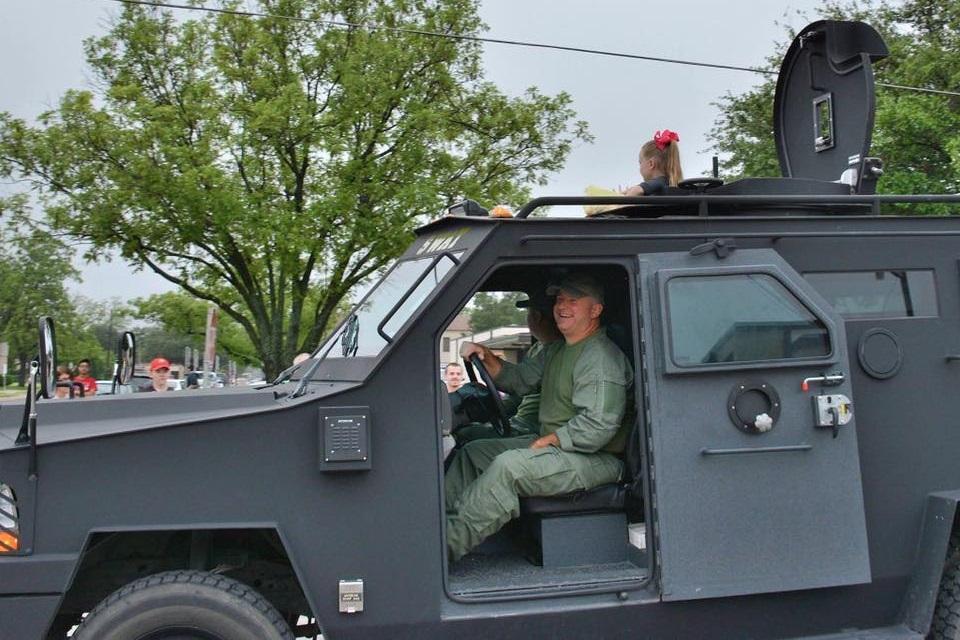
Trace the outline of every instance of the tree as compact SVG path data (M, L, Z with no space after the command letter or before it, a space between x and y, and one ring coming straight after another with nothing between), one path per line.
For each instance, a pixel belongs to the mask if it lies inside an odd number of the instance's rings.
M885 161L885 174L878 184L878 191L889 193L954 193L960 190L960 98L878 87L872 153ZM957 91L960 72L960 2L937 2L933 0L913 0L900 4L872 1L856 3L825 2L821 9L823 17L833 19L857 19L867 21L880 32L888 44L890 55L875 66L876 82L881 83ZM720 114L711 133L714 149L724 155L722 166L727 177L780 175L773 137L773 99L775 80L770 79L743 95L728 94L717 103ZM768 59L771 70L779 67L781 54ZM924 209L930 212L942 212L941 205Z
M78 296L75 300L78 315L86 321L90 330L103 350L113 357L117 349L119 337L132 326L133 309L116 296L106 301L97 301Z
M133 300L137 318L153 322L168 335L177 337L180 342L178 351L172 351L170 345L156 344L156 353L166 350L166 355L176 357L188 346L194 349L203 349L209 303L179 292L167 292ZM258 363L257 354L247 335L239 325L229 317L220 317L218 323L217 346L233 359L247 365Z
M0 115L0 175L26 178L40 194L55 225L90 243L90 259L116 248L134 267L151 269L191 295L216 304L246 332L269 377L320 339L351 288L380 271L407 245L418 220L464 196L490 202L516 202L528 197L527 184L544 182L546 174L561 167L573 143L589 137L583 122L575 122L568 95L546 96L531 87L523 97L509 98L483 79L479 43L371 28L333 28L313 20L334 19L352 23L413 28L455 36L476 34L482 27L474 0L260 0L256 3L222 0L223 8L255 6L272 17L256 18L226 14L179 20L166 10L126 5L106 36L86 41L86 55L97 91L70 91L33 127L7 114Z
M47 314L56 320L58 354L61 363L75 362L85 357L103 364L107 358L89 329L76 312L75 305L66 291L65 283L78 278L78 273L72 265L73 252L64 242L30 217L28 199L21 195L0 200L0 291L0 339L8 343L10 357L19 364L18 377L20 384L24 384L27 376L27 366L38 351L38 318Z
M473 305L470 311L470 321L471 329L475 332L482 332L496 327L526 324L526 310L516 308L516 302L521 299L527 299L527 295L523 293L507 293L501 294L481 292L473 298Z

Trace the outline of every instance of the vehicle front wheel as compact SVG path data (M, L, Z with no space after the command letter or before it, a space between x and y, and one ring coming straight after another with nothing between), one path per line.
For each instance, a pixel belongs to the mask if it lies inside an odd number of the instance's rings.
M960 534L955 533L951 538L937 599L931 630L928 638L935 640L960 640Z
M137 580L114 592L100 603L84 620L72 638L77 640L293 640L294 636L276 608L252 588L231 578L207 572L182 570L160 573Z

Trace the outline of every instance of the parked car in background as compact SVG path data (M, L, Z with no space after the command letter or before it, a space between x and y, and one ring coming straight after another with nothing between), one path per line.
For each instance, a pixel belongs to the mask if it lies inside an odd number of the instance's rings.
M106 380L96 380L97 388L96 395L116 395L132 393L136 391L135 386L131 384L123 384L117 385L115 394L113 390L113 381L108 379Z
M204 371L192 371L184 375L196 374L201 382L201 388L217 388L226 386L226 378L224 374L215 372L206 372L206 378L204 378ZM203 383L204 379L206 380L206 384Z

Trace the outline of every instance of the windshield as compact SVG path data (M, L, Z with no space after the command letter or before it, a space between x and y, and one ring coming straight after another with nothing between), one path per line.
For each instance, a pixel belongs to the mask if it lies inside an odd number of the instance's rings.
M323 354L330 350L326 358L371 357L378 355L387 342L378 329L383 322L382 332L392 338L413 314L455 264L449 254L444 254L438 258L433 256L398 262L357 307L348 319L318 352ZM391 314L390 313L411 287L415 287L400 306Z

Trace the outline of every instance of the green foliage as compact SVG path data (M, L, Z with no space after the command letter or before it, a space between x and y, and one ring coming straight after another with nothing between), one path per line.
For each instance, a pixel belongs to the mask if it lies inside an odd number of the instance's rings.
M133 300L136 317L154 323L155 327L138 329L138 341L143 333L141 359L145 360L160 354L180 362L185 347L202 350L204 344L209 303L180 292L167 292ZM217 349L242 364L249 365L259 362L256 352L243 328L231 318L222 316L218 317Z
M130 329L133 310L119 298L113 298L107 301L96 301L81 297L77 297L75 301L78 316L83 318L92 333L103 350L114 358L117 349L119 338L123 332ZM98 371L97 376L105 377Z
M881 157L885 164L885 174L878 184L878 191L886 193L954 193L960 190L960 97L925 94L878 86L875 123L871 154ZM825 2L819 12L823 18L865 20L880 32L890 49L890 55L875 66L876 82L881 83L957 91L960 82L960 2L938 2L931 0L914 0L898 4L872 0L846 3ZM715 148L723 157L722 167L726 178L780 175L773 137L773 97L775 82L772 78L741 96L727 95L716 104L721 111L710 136ZM779 68L780 56L773 56L768 60L770 69ZM941 207L926 207L925 212L942 213ZM780 47L782 52L794 34L788 32L788 38Z
M474 332L479 332L502 326L519 325L526 325L526 310L517 308L515 303L521 299L526 299L527 295L523 293L507 293L501 294L481 292L474 297L469 313L471 328Z
M58 356L61 363L74 363L83 358L90 358L94 365L105 366L109 358L77 311L65 288L65 282L77 279L79 275L72 265L72 251L62 240L31 218L27 199L22 195L0 200L0 336L0 340L8 342L10 371L19 364L18 377L22 384L26 376L26 366L37 353L38 318L46 314L54 318L57 337Z
M126 5L106 36L86 42L87 61L96 91L67 91L56 109L41 116L36 127L0 113L0 175L27 178L42 195L54 224L89 243L89 258L117 249L134 266L153 270L194 297L214 303L245 331L268 377L320 340L352 288L378 272L405 248L421 218L465 196L487 202L518 202L528 197L527 186L561 167L574 142L590 138L583 122L575 122L569 95L545 96L531 88L523 97L507 97L483 79L478 43L379 30L329 28L314 22L221 15L185 19L163 10ZM224 0L221 5L285 16L411 27L453 34L474 34L482 29L475 0Z

